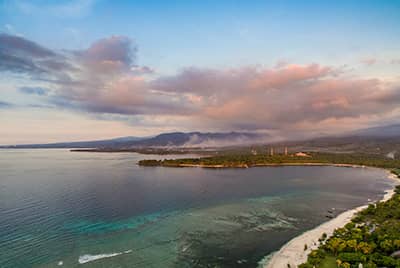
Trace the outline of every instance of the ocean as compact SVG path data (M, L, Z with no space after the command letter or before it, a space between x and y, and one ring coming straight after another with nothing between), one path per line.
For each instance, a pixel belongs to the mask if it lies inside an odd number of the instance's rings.
M221 169L142 167L137 165L138 160L152 158L172 158L184 156L157 156L132 153L104 153L70 152L64 149L26 149L11 150L0 150L0 267L155 267L257 267L262 259L278 249L292 238L344 211L381 198L385 190L392 187L392 181L388 179L385 171L377 169L317 166L260 167L245 169Z

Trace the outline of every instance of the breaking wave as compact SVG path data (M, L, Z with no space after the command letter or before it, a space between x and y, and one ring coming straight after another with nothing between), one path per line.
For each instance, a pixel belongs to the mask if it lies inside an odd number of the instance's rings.
M93 261L100 259L113 257L116 256L129 253L133 251L131 250L126 250L128 251L113 253L100 254L94 255L86 254L79 257L78 262L81 264L87 263Z

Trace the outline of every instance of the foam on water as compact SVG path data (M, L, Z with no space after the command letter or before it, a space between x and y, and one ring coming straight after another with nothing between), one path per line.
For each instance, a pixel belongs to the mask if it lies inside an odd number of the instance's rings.
M94 255L86 254L79 257L78 261L81 265L82 264L97 260L99 259L108 258L124 254L130 253L133 251L131 250L126 250L128 251L113 253L100 254Z
M266 266L270 261L275 253L279 252L278 251L274 251L264 257L263 259L258 262L258 264L257 268L262 268L266 267Z

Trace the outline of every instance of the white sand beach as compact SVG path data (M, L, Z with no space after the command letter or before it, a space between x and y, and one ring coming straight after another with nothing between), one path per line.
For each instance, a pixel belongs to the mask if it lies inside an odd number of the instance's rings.
M321 234L326 233L328 237L332 235L335 229L342 227L350 221L356 213L367 207L367 204L345 212L344 212L333 219L320 225L319 226L296 237L283 246L278 252L274 254L270 260L265 266L265 268L287 268L289 264L293 268L305 262L309 253L313 250L317 248L319 244L318 239L323 235ZM394 188L387 191L381 201L387 201L394 195ZM396 175L389 172L388 178L395 180L394 185L399 184L399 180ZM306 244L308 250L304 250Z

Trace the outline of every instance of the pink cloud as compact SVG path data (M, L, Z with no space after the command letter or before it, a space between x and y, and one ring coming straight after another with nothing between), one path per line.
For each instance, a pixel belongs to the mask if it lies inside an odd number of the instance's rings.
M362 59L361 62L362 63L366 65L370 65L368 66L376 64L378 61L376 58L364 58L366 59Z
M396 87L390 87L378 79L364 79L348 78L339 74L337 70L331 67L314 64L309 65L288 65L282 68L264 69L252 67L219 70L190 68L186 69L174 76L162 76L153 80L148 80L134 74L126 74L122 77L113 78L95 90L92 95L88 96L81 95L76 104L83 108L95 112L115 113L151 116L179 115L188 119L193 118L199 127L218 127L224 129L250 128L254 130L277 129L285 129L307 125L311 128L316 128L328 122L335 124L354 118L382 115L388 113L397 107L394 100L400 101L400 95Z
M311 79L315 79L327 76L332 71L330 67L324 67L317 64L313 64L305 66L291 64L279 69L265 70L261 71L252 82L252 87L260 89L277 88L286 87L293 83L300 81L305 81Z
M253 66L219 69L188 67L174 75L154 75L155 71L148 67L138 65L136 61L137 47L131 39L121 36L114 36L96 41L86 49L61 55L29 41L6 37L1 38L9 51L14 52L13 42L22 43L16 49L27 51L24 55L30 55L37 60L37 66L26 66L29 61L23 62L18 58L21 64L16 70L15 63L8 58L2 68L17 72L39 73L38 78L42 80L45 69L44 60L51 59L52 65L60 63L63 68L52 68L50 83L53 89L45 98L55 105L78 110L99 114L146 118L148 124L170 124L182 128L188 127L192 128L232 130L281 130L286 133L288 129L307 129L312 132L324 129L337 129L354 125L359 121L364 123L397 114L400 101L400 88L398 82L390 84L378 79L367 79L349 76L348 71L315 63L306 65L284 64L271 68L264 68ZM373 64L377 61L371 59L367 63Z

